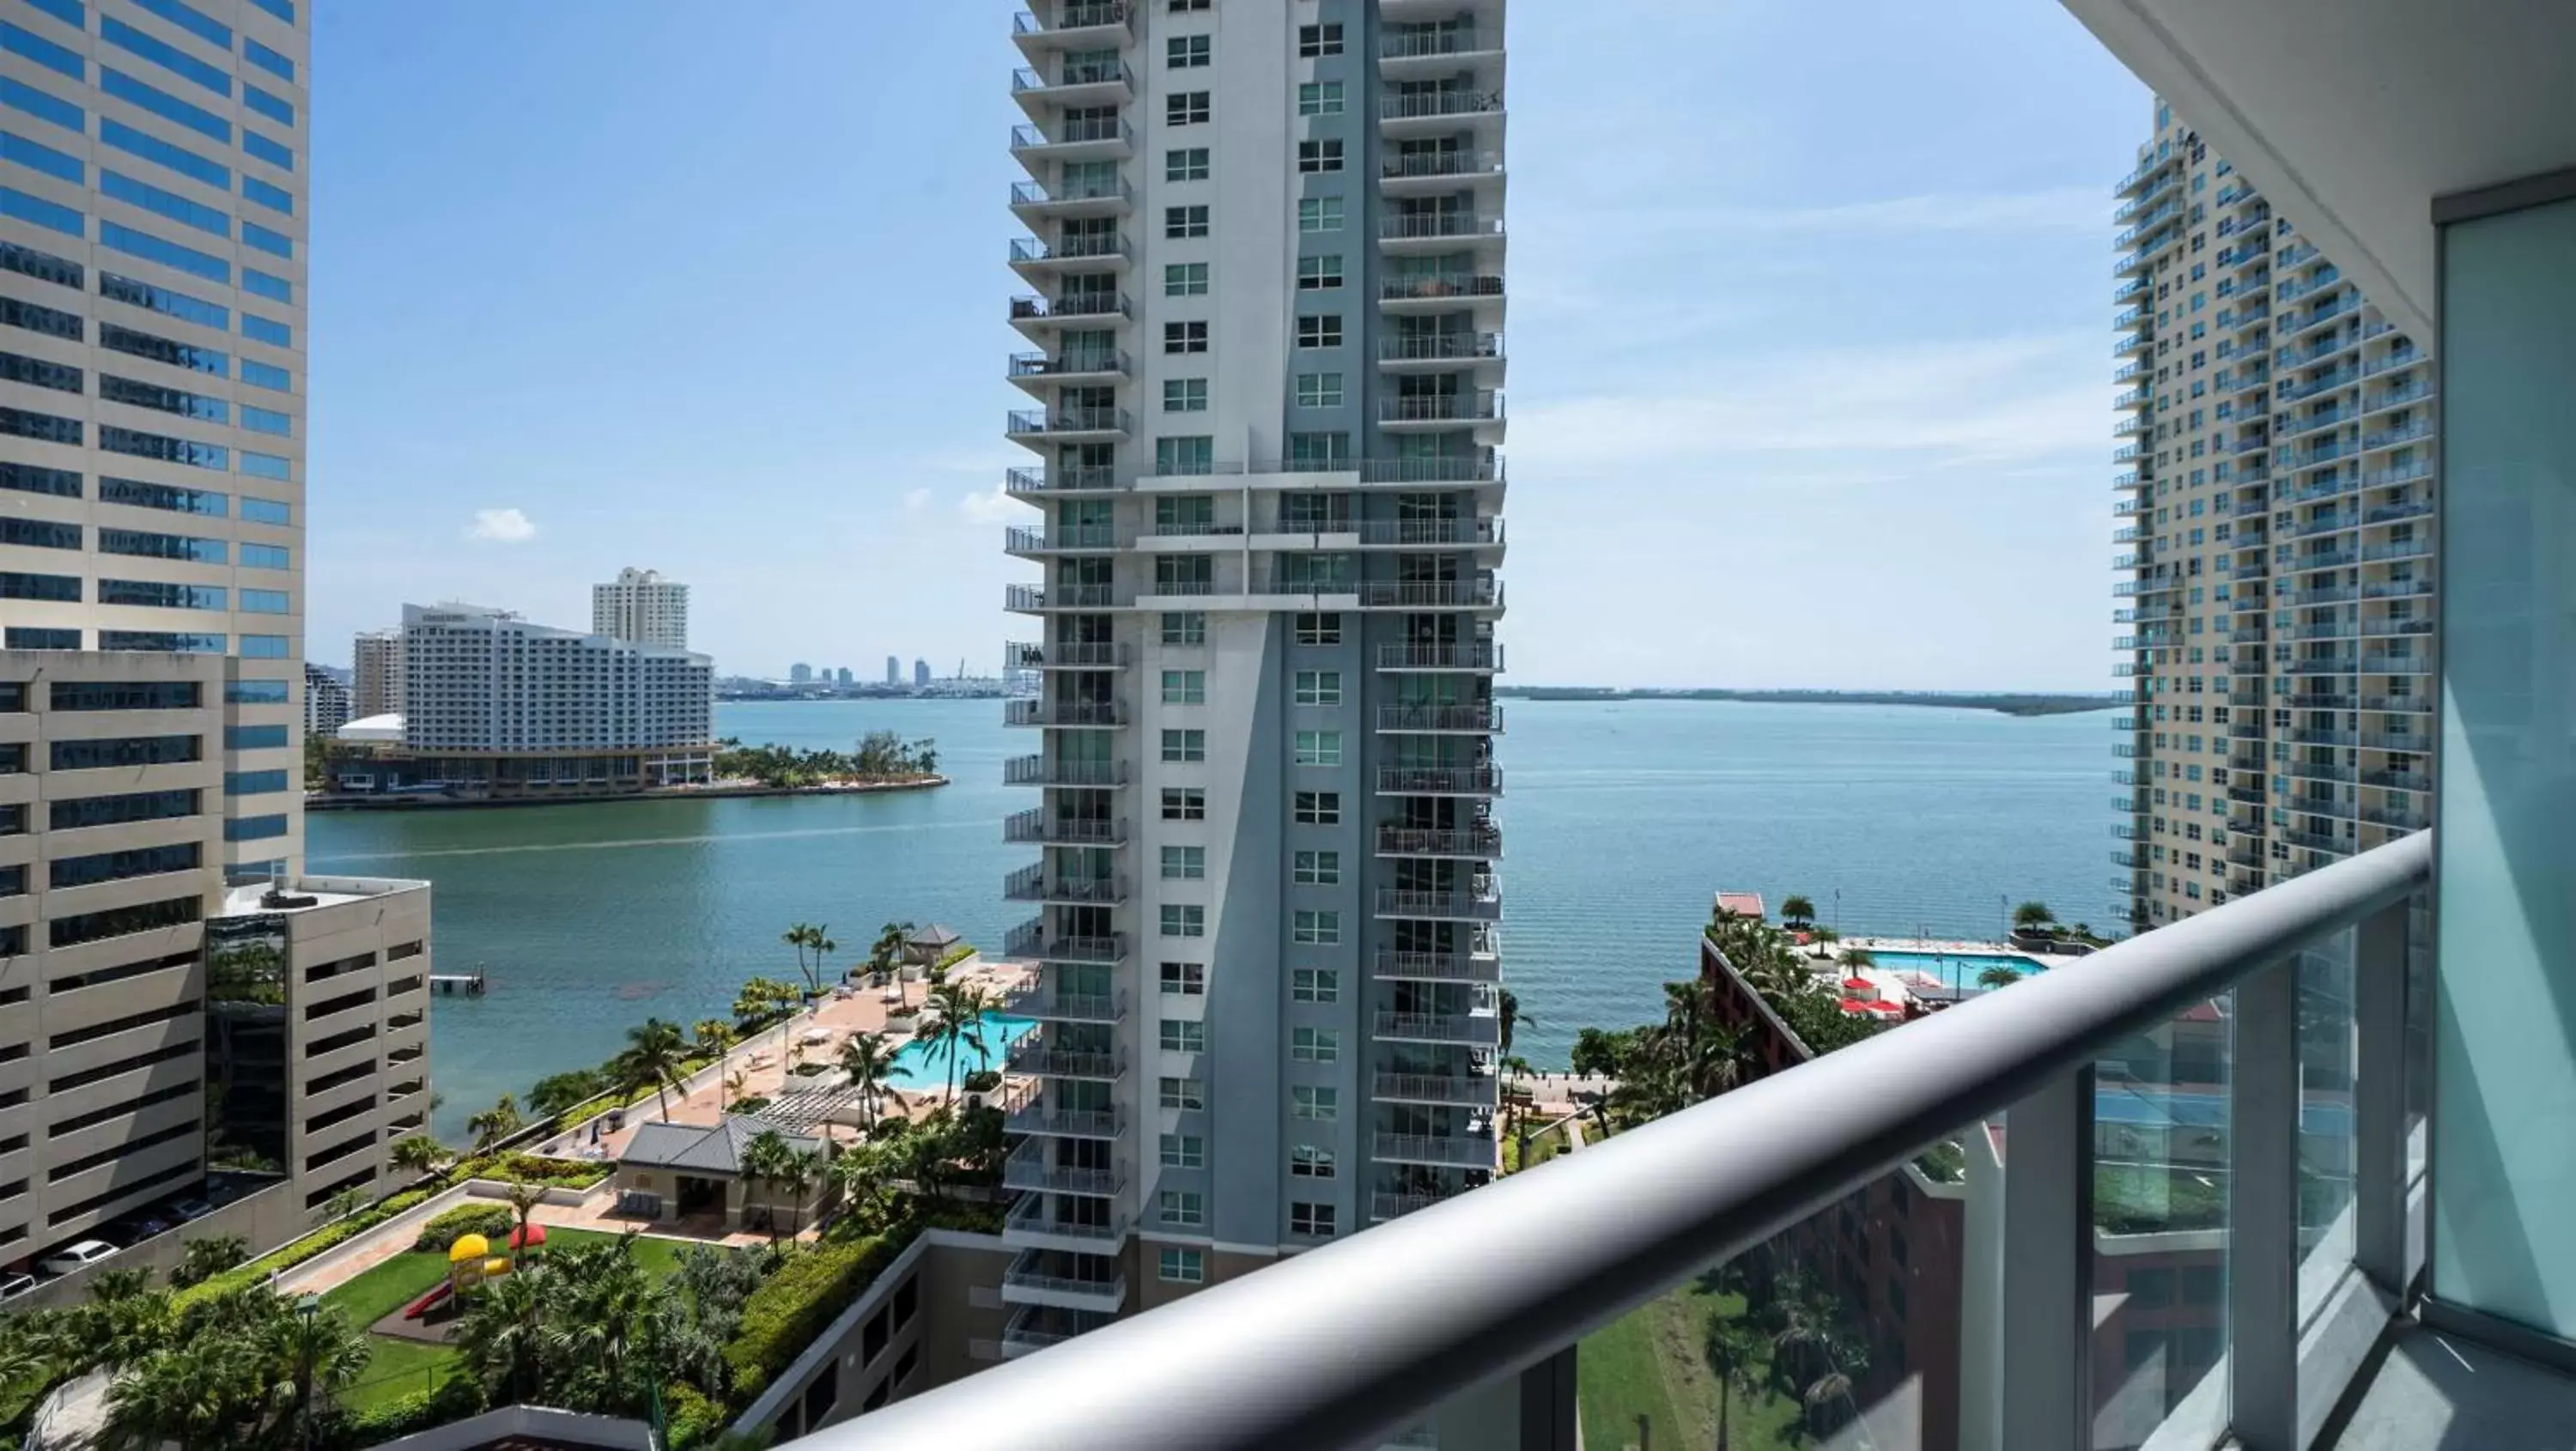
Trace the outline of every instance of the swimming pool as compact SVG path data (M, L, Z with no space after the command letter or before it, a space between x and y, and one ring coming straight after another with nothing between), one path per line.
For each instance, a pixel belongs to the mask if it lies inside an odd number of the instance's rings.
M911 1091L948 1087L951 1069L944 1049L936 1051L928 1040L917 1038L898 1049L886 1081L890 1087ZM986 1044L980 1054L970 1045L960 1047L953 1072L958 1082L975 1072L998 1067L1008 1046L1037 1026L1037 1021L989 1011L981 1016Z
M2008 953L1943 953L1871 949L1869 955L1874 966L1891 971L1922 973L1954 988L1975 988L1979 975L1990 968L2003 967L2028 975L2047 970L2048 963L2030 956Z

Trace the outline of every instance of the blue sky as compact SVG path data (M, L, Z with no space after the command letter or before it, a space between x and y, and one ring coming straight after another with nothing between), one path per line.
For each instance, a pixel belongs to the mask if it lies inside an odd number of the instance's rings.
M729 672L779 674L795 659L874 672L888 653L991 671L1003 640L1033 628L999 610L1003 583L1036 575L999 551L1002 526L1034 518L999 498L1002 413L1024 400L1003 382L1009 182L1008 6L971 1L769 0L717 9L670 0L446 0L432 25L411 6L316 6L309 628L314 659L345 663L350 631L394 622L403 601L461 598L586 625L588 584L632 562L692 583L694 642ZM1511 13L1510 652L1520 683L2108 689L2111 195L2150 119L2147 93L2051 0L1927 6L1912 0L1520 0Z

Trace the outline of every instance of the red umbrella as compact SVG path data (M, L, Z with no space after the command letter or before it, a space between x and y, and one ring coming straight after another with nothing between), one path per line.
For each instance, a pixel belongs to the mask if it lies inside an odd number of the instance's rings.
M1842 985L1845 989L1874 995L1879 991L1878 985L1867 979L1857 976L1845 978Z
M1847 997L1841 1000L1839 1006L1847 1013L1863 1013L1872 1012L1891 1005L1874 999L1863 999Z

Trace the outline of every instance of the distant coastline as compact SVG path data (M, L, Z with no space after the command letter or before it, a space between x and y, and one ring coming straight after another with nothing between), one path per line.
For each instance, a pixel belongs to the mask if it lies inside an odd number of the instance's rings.
M1735 690L1711 688L1674 689L1561 686L1501 686L1495 692L1500 697L1542 701L1644 701L1669 700L1774 703L1919 706L1987 710L2022 717L2083 713L2115 708L2121 702L2109 695L2023 693L1838 691L1832 690Z

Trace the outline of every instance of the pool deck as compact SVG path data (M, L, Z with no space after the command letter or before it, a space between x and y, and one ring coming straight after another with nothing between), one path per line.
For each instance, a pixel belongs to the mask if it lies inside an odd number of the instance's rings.
M1873 965L1855 970L1841 964L1838 954L1847 949L1981 960L2009 959L2030 964L2030 972L2046 971L2049 960L2002 943L1944 939L1863 936L1845 938L1805 950L1813 972L1838 984L1845 978L1856 976L1872 984L1871 997L1915 1009L1946 1004L1990 991L1977 986L1973 973L1962 971L1955 986L1921 970L1914 965ZM1859 998L1858 989L1842 995Z

